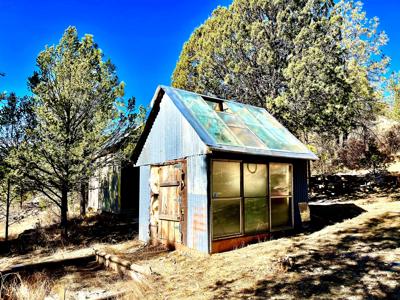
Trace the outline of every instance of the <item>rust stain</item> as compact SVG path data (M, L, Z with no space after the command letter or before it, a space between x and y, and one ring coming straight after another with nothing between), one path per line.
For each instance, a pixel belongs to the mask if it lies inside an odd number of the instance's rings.
M212 253L215 253L227 251L239 248L249 244L259 242L268 239L270 236L269 232L264 234L260 234L251 236L246 236L214 241L212 243Z

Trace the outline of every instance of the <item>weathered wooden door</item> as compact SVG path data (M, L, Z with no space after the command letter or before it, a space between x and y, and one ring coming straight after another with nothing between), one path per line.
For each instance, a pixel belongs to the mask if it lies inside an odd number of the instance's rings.
M173 163L161 166L156 166L152 167L159 169L152 173L158 176L159 194L157 195L158 201L158 216L156 217L157 227L157 239L162 243L168 246L176 246L176 244L186 244L186 190L185 179L186 165L185 161L179 161Z

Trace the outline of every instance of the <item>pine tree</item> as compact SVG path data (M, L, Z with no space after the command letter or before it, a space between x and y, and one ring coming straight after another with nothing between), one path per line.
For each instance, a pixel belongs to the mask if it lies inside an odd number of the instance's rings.
M47 47L39 55L37 59L37 70L29 80L31 89L34 94L37 125L31 134L32 139L23 156L29 172L29 178L35 181L36 187L59 207L61 212L61 224L65 238L67 234L68 204L71 191L79 191L82 182L86 181L96 168L96 162L101 155L104 145L120 134L121 130L128 130L129 126L121 125L121 115L119 109L124 91L124 83L120 81L116 73L116 69L110 60L105 60L102 52L94 41L92 35L86 35L79 40L76 28L70 26L65 32L58 45Z
M34 127L35 121L32 105L32 99L28 97L17 97L14 93L10 93L5 98L0 109L0 182L3 192L2 202L5 206L5 240L8 241L8 235L9 219L11 204L15 196L15 191L29 190L29 181L23 174L25 173L18 159L19 153L23 147L23 144L29 142L27 132Z

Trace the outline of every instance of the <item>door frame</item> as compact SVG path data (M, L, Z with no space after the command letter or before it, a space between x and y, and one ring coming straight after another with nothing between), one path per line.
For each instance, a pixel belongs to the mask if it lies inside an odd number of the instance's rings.
M183 188L181 185L181 192L180 215L180 220L179 220L181 231L181 243L174 242L174 246L177 247L180 245L187 245L187 221L188 217L187 200L187 159L179 159L177 160L172 160L157 164L153 164L149 167L160 167L179 164L182 164L182 176ZM161 199L159 199L160 203L160 208L162 204ZM157 242L162 242L159 238Z

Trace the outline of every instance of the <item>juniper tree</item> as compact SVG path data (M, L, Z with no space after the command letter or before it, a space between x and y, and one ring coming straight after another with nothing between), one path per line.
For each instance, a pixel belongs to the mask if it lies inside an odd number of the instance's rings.
M350 30L356 25L357 20L352 19L351 8L341 4L336 7L333 1L325 0L279 0L275 1L255 0L235 0L228 8L220 7L215 10L210 18L195 30L184 46L172 77L173 86L207 94L212 94L225 98L232 98L248 103L265 107L293 131L306 138L308 132L336 135L341 132L346 132L357 126L362 117L368 118L369 114L374 108L377 98L371 82L373 73L381 70L387 59L383 59L380 67L376 68L370 63L374 55L368 57L365 51L362 62L356 59L358 51L356 45L362 45L364 29ZM365 41L373 48L378 47L386 42L383 36ZM371 37L377 31L374 24L367 35ZM364 16L355 14L358 21ZM352 40L352 34L357 34L357 39Z
M117 136L121 130L126 130L128 126L119 126L121 122L119 111L121 104L121 98L124 94L124 83L120 81L116 73L116 69L109 59L105 60L102 52L94 41L93 36L87 34L80 40L76 28L70 26L65 32L58 44L45 48L37 58L37 69L29 80L31 89L34 94L37 124L32 134L32 141L25 151L24 159L29 168L29 177L35 181L37 188L58 206L61 212L61 225L63 229L63 235L67 236L68 203L71 192L79 189L80 183L88 178L96 167L95 163L100 155L103 145Z

